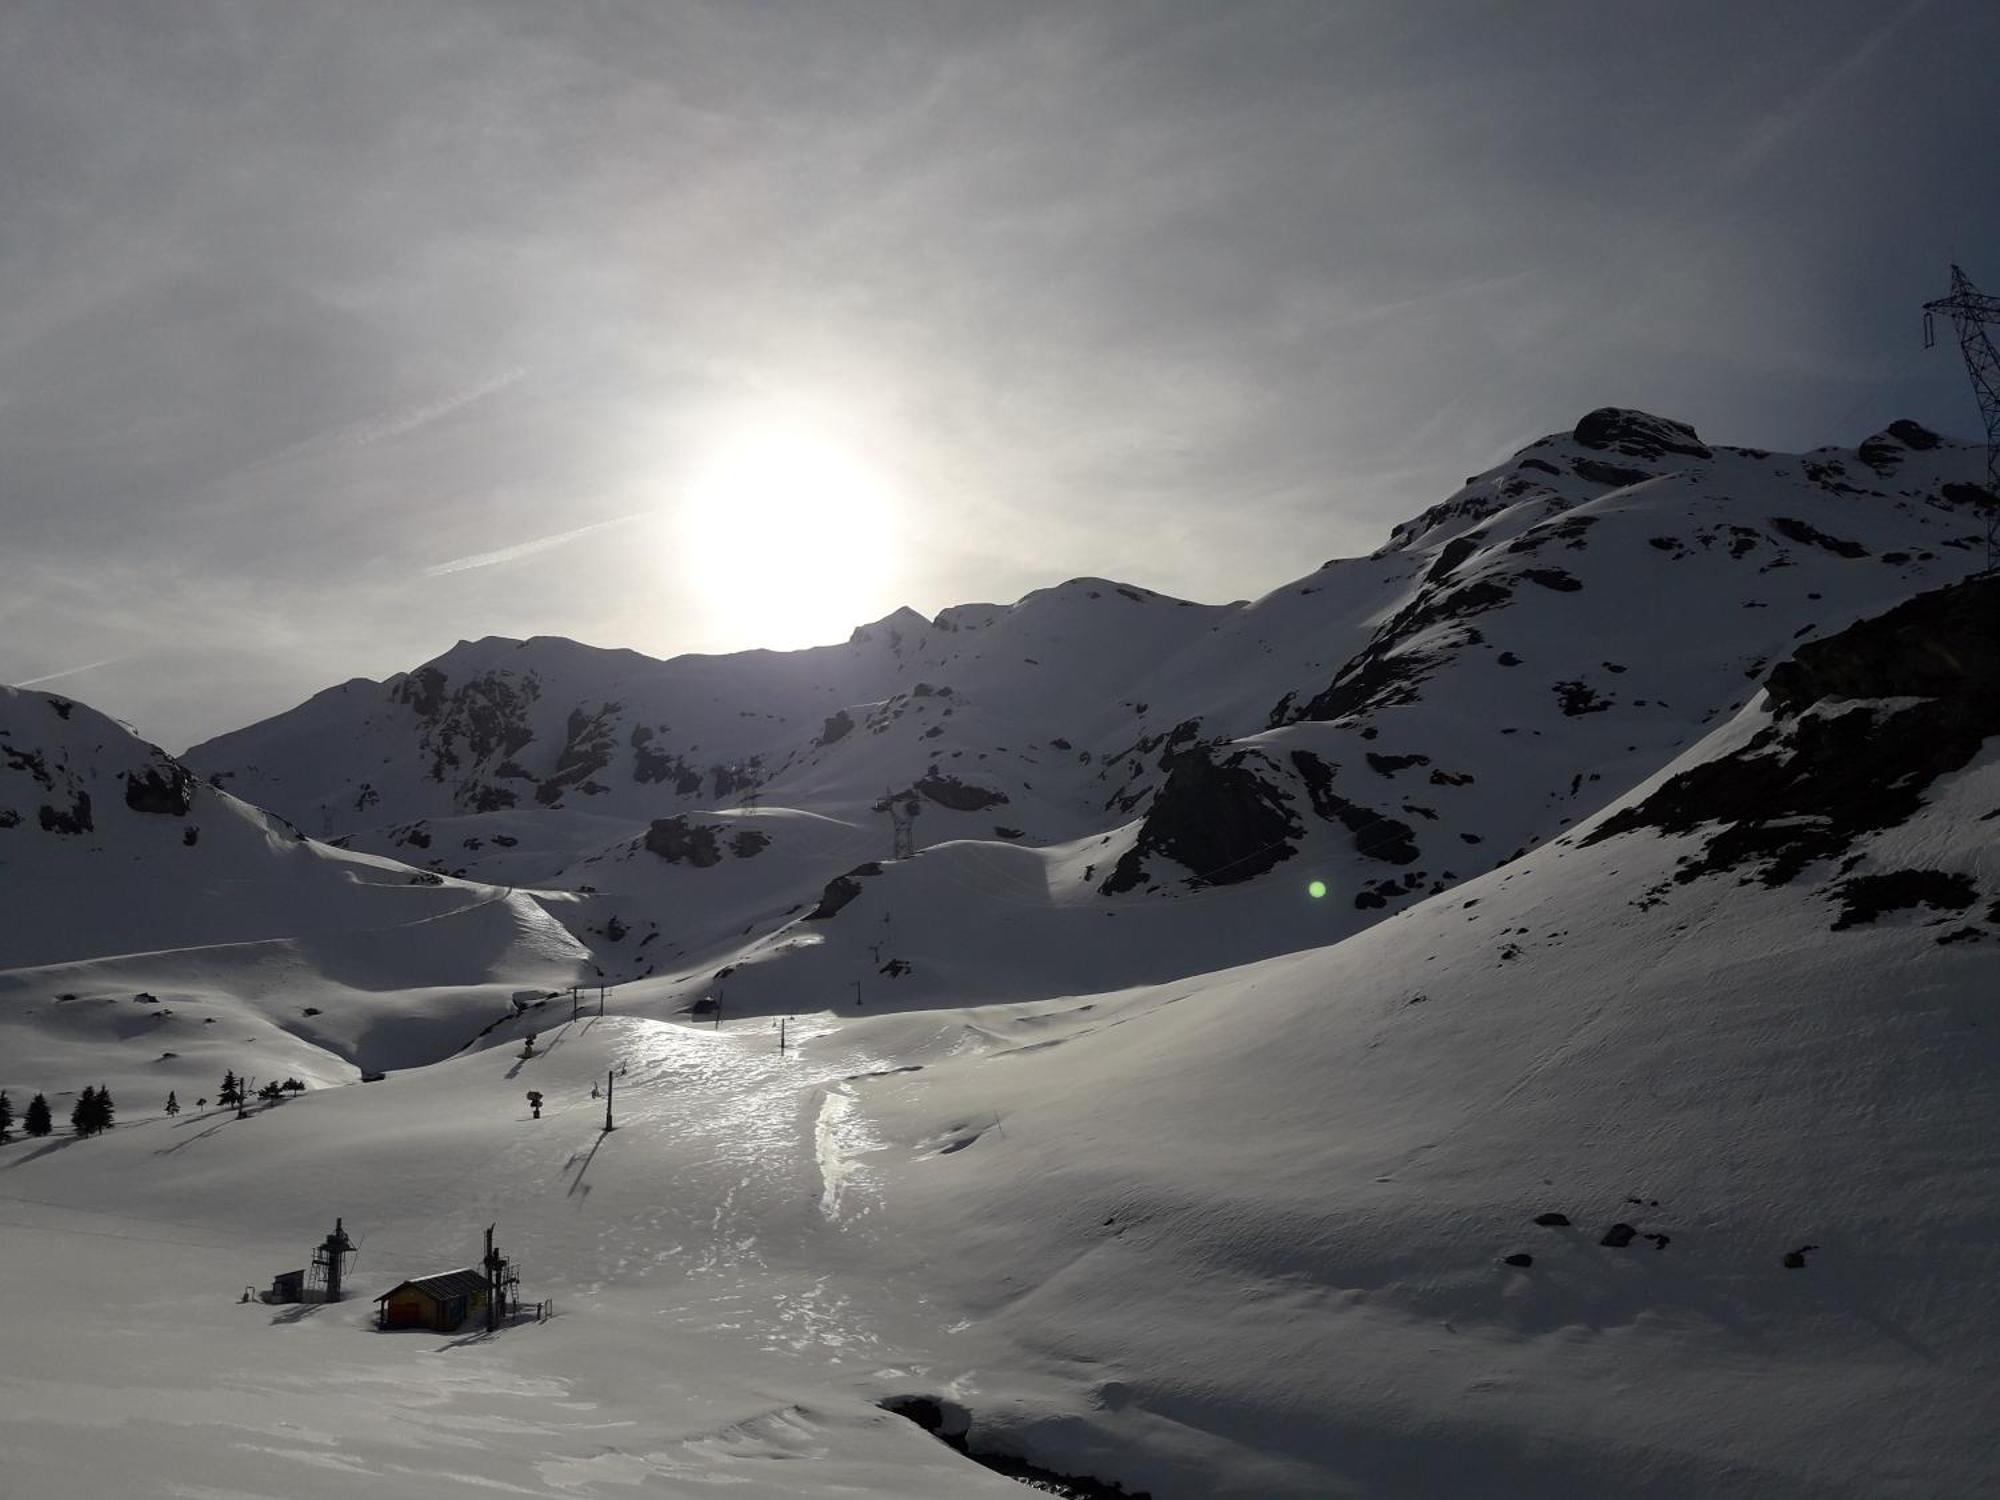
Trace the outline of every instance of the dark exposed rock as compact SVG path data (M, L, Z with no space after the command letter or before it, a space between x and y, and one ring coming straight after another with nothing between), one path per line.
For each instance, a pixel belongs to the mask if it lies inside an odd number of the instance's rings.
M1571 550L1583 550L1587 544L1584 539L1589 530L1596 524L1596 518L1589 516L1569 514L1536 525L1512 541L1506 549L1510 554L1533 553L1548 545L1559 543Z
M1304 832L1281 793L1256 773L1262 758L1241 751L1218 763L1207 747L1194 746L1174 758L1141 826L1138 838L1099 889L1109 895L1134 888L1143 880L1146 857L1161 854L1194 872L1187 881L1191 886L1234 884L1260 875L1296 852L1289 841Z
M1338 821L1350 831L1356 851L1366 857L1398 865L1414 863L1421 855L1409 825L1377 813L1371 808L1346 800L1333 791L1334 769L1306 751L1292 751L1291 760L1305 786L1314 811L1321 818Z
M2000 499L1991 491L1979 485L1955 481L1944 483L1940 489L1940 496L1949 503L1973 506L1988 506L2000 504Z
M1550 1211L1536 1215L1533 1222L1538 1226L1547 1227L1568 1227L1572 1221L1564 1214L1558 1211Z
M1829 535L1797 519L1786 517L1772 517L1770 523L1772 530L1797 543L1816 546L1844 558L1854 559L1869 556L1868 550L1859 543Z
M1652 473L1595 459L1580 458L1573 461L1573 467L1578 476L1592 482L1620 488L1640 483L1655 477Z
M1701 459L1712 458L1712 450L1702 443L1692 426L1637 410L1606 407L1590 412L1578 422L1571 436L1579 445L1647 460L1656 460L1670 453Z
M850 733L855 725L851 716L846 710L842 709L827 717L817 741L821 747L832 745ZM920 683L919 687L927 686Z
M1436 664L1437 659L1412 652L1391 656L1369 650L1354 659L1338 673L1331 684L1302 708L1293 710L1286 722L1336 720L1363 710L1416 701L1416 688Z
M0 756L4 756L8 768L14 770L25 770L44 789L53 789L53 779L40 752L18 749L10 745L0 744Z
M976 812L1010 801L1005 793L964 782L931 769L915 784L914 789L933 802L950 810L962 812Z
M730 841L731 852L738 858L746 859L754 857L769 845L771 841L770 836L760 830L744 829L734 834Z
M1397 772L1412 766L1428 766L1431 758L1423 754L1414 754L1398 756L1384 755L1368 751L1365 757L1371 769L1386 777L1393 777Z
M685 815L678 816L653 820L644 836L643 845L646 850L672 863L688 863L700 869L717 865L722 857L713 825L691 825Z
M192 773L178 763L169 759L161 766L148 766L142 773L126 772L125 777L125 802L132 810L143 813L183 817L191 810L195 783Z
M880 863L868 862L832 879L824 888L820 902L802 920L825 920L834 916L862 893L861 880L881 874Z
M1352 904L1359 910L1384 909L1390 902L1403 899L1413 893L1422 880L1422 871L1404 876L1401 880L1389 879L1380 880L1357 891Z
M1453 539L1446 544L1424 576L1424 583L1436 583L1448 577L1468 557L1475 553L1483 543L1483 536L1476 532Z
M39 822L44 831L68 834L79 834L94 830L91 801L88 791L79 789L75 793L71 804L66 810L44 803L39 810Z
M1891 423L1887 429L1864 440L1858 450L1858 457L1879 474L1886 475L1894 471L1909 450L1926 451L1936 447L1941 440L1937 434L1909 419L1900 419Z
M1505 1264L1513 1267L1526 1268L1533 1264L1533 1258L1532 1254L1521 1252L1507 1255L1503 1259Z
M9 808L0 807L0 829L11 829L19 826L21 822L21 817L17 810Z
M1675 878L1681 882L1754 863L1765 885L1785 884L1813 861L1840 855L1863 833L1896 826L1916 812L1931 781L1970 762L1986 738L2000 732L2000 576L1984 576L1926 593L1831 637L1807 643L1769 674L1766 688L1778 721L1759 733L1741 750L1674 776L1643 802L1614 814L1582 840L1587 845L1644 827L1682 835L1708 824L1718 825L1699 854L1685 859ZM1815 704L1845 699L1914 699L1896 706L1858 703L1844 711L1804 712Z
M1836 884L1831 894L1842 903L1842 911L1832 928L1837 931L1872 922L1884 912L1927 906L1935 910L1954 912L1968 910L1977 899L1977 888L1971 876L1934 870L1909 869L1853 877Z
M1612 1248L1625 1248L1637 1237L1638 1231L1632 1226L1622 1221L1611 1226L1600 1239L1600 1245Z
M183 831L183 843L187 848L197 845L199 838L199 828L195 825L187 825Z
M1590 686L1579 680L1557 682L1552 686L1562 711L1566 716L1575 717L1608 710L1612 705L1611 701L1599 696Z
M436 719L444 701L446 678L443 672L434 666L426 665L407 675L397 687L393 695L394 700L412 708L417 717L424 719Z
M1808 1244L1783 1254L1782 1265L1787 1269L1802 1269L1806 1267L1806 1255L1818 1249L1818 1245Z
M477 784L469 790L466 800L469 809L477 814L513 808L517 805L517 795L512 789L486 784Z
M1524 569L1519 576L1550 590L1560 592L1578 592L1583 586L1580 581L1563 569L1551 567Z

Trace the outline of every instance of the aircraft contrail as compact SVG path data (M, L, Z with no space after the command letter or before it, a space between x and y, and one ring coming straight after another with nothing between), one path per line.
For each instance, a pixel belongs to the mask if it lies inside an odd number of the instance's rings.
M589 534L624 525L643 519L650 513L641 512L534 539L505 548L458 558L423 568L421 576L430 578L508 562L561 545Z
M19 687L31 687L93 670L125 660L124 655L91 662L28 679L22 679L13 685Z

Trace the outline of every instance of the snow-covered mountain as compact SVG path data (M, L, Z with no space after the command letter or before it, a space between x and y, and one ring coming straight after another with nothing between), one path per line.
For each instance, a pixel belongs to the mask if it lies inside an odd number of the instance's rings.
M769 1009L862 986L892 1003L1056 993L1169 976L1328 943L1516 857L1589 818L1739 709L1786 652L1972 567L1981 529L1972 452L1903 421L1854 448L1793 455L1710 447L1682 423L1608 408L1524 449L1404 526L1373 557L1336 561L1251 603L1205 607L1104 580L1078 579L1006 606L962 605L929 620L905 609L833 648L661 661L554 640L469 642L388 683L350 682L274 719L195 747L189 764L322 837L480 880L582 893L558 912L609 974L710 974L741 965L736 1001ZM917 861L891 864L890 803L916 808Z
M561 985L593 972L584 952L540 902L506 890L445 878L383 857L331 848L307 838L292 825L207 784L172 757L86 705L47 693L0 687L0 879L7 915L0 927L0 1050L18 1087L46 1068L67 1078L90 1057L95 1075L153 1093L181 1084L213 1085L212 1061L226 1057L311 1080L353 1078L357 1069L438 1056L468 1039L520 984Z
M677 1026L686 987L667 976L620 986L612 1014L561 1026L523 1057L524 1016L451 1061L253 1115L132 1118L98 1141L5 1147L0 1252L38 1271L0 1281L0 1319L35 1356L0 1371L0 1471L38 1495L112 1493L138 1474L198 1475L205 1492L413 1497L472 1487L561 1495L992 1497L1021 1491L881 1410L885 1402L982 1451L1176 1500L1319 1500L1328 1496L1922 1497L1981 1493L1995 1469L1990 1393L2000 1378L2000 1298L1992 1272L2000 1052L1990 1014L2000 907L2000 578L1934 587L1781 651L1696 735L1520 858L1395 906L1347 938L1245 965L1057 997L854 1013L806 993L785 1053L762 1018ZM411 1272L464 1263L490 1221L558 1318L489 1338L369 1333L365 1297ZM227 1300L316 1242L336 1211L363 1237L363 1298L344 1306L274 1310ZM891 863L762 969L808 963L897 881L1003 845L981 840ZM1152 904L1204 928L1253 920L1259 879L1186 895L1078 896L1107 931ZM1418 702L1374 707L1383 736L1488 649L1444 640ZM1049 921L1036 942L1097 950L1109 935ZM618 1129L589 1088L616 1070ZM526 1118L523 1088L547 1092L549 1118ZM1306 720L1265 735L1337 730Z

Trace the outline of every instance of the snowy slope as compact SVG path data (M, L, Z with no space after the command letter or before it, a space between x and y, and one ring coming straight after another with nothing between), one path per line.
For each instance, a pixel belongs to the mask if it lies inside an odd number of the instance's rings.
M64 1097L91 1082L162 1099L169 1088L209 1089L227 1065L316 1083L447 1054L508 1006L515 987L565 985L592 971L587 955L540 901L503 889L444 879L380 857L330 848L193 776L183 765L85 705L44 693L0 688L0 871L8 918L0 927L0 1087Z
M1709 447L1680 423L1608 408L1525 449L1401 528L1375 557L1335 562L1248 605L1199 606L1101 580L1079 579L1007 606L965 605L930 621L904 610L834 648L664 662L552 640L471 642L388 684L356 682L190 752L190 764L323 836L478 879L591 891L559 913L608 974L709 973L813 932L794 926L835 876L890 851L884 793L915 794L921 873L889 867L869 920L926 932L935 952L992 951L984 992L1050 992L1229 963L1334 940L1540 844L1610 803L1744 704L1768 666L1794 646L1968 570L1980 529L1970 450L1900 422L1854 449L1791 455ZM1099 942L1028 950L1004 935L1030 907L1068 928L1099 927ZM1220 903L1206 940L1189 937L1184 897L1196 887L1204 909L1223 886L1251 893ZM743 865L730 842L752 813L772 842ZM848 966L801 982L847 989L877 971ZM692 835L725 850L707 864L674 856ZM1049 953L1101 957L1088 969L1051 964ZM1330 895L1302 908L1310 880Z
M456 1058L377 1085L320 1091L249 1119L129 1120L105 1138L0 1147L0 1253L39 1269L0 1292L17 1356L0 1375L0 1477L32 1494L98 1495L165 1473L183 1494L702 1494L969 1497L1020 1492L873 1405L922 1395L969 1424L971 1442L1174 1500L1437 1494L1872 1497L1981 1493L1996 1466L1990 1395L2000 1371L1994 1154L2000 1119L1990 1001L2000 921L2000 581L1939 590L1787 656L1741 707L1556 840L1331 944L1222 971L1050 1000L806 1018L782 1055L761 1017L698 1031L671 1024L684 995L666 978L620 987L612 1014L554 1028L524 1018ZM557 1320L488 1339L368 1333L365 1300L406 1274L465 1263L492 1220ZM229 1302L237 1287L298 1263L337 1212L364 1238L356 1302L303 1312ZM607 1135L589 1084L616 1065L618 1129ZM548 1118L524 1118L525 1088L548 1093Z

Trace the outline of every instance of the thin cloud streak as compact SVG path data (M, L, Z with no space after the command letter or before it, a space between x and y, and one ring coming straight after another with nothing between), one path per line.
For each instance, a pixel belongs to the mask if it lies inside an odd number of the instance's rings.
M429 402L399 411L384 413L322 432L295 443L252 464L246 473L257 473L295 461L336 452L369 447L403 437L460 412L518 385L527 375L525 368L515 368Z
M1888 40L1928 8L1931 0L1911 0L1903 9L1870 32L1845 56L1761 121L1746 143L1723 166L1719 174L1722 179L1736 179L1757 168L1820 109L1836 90L1845 85L1879 53Z
M126 660L127 656L121 655L106 658L35 677L21 680L13 685L19 687L32 687L88 672Z
M424 568L419 576L432 578L510 562L554 548L588 535L629 524L647 518L650 512L639 512L532 540L494 551L470 555Z

